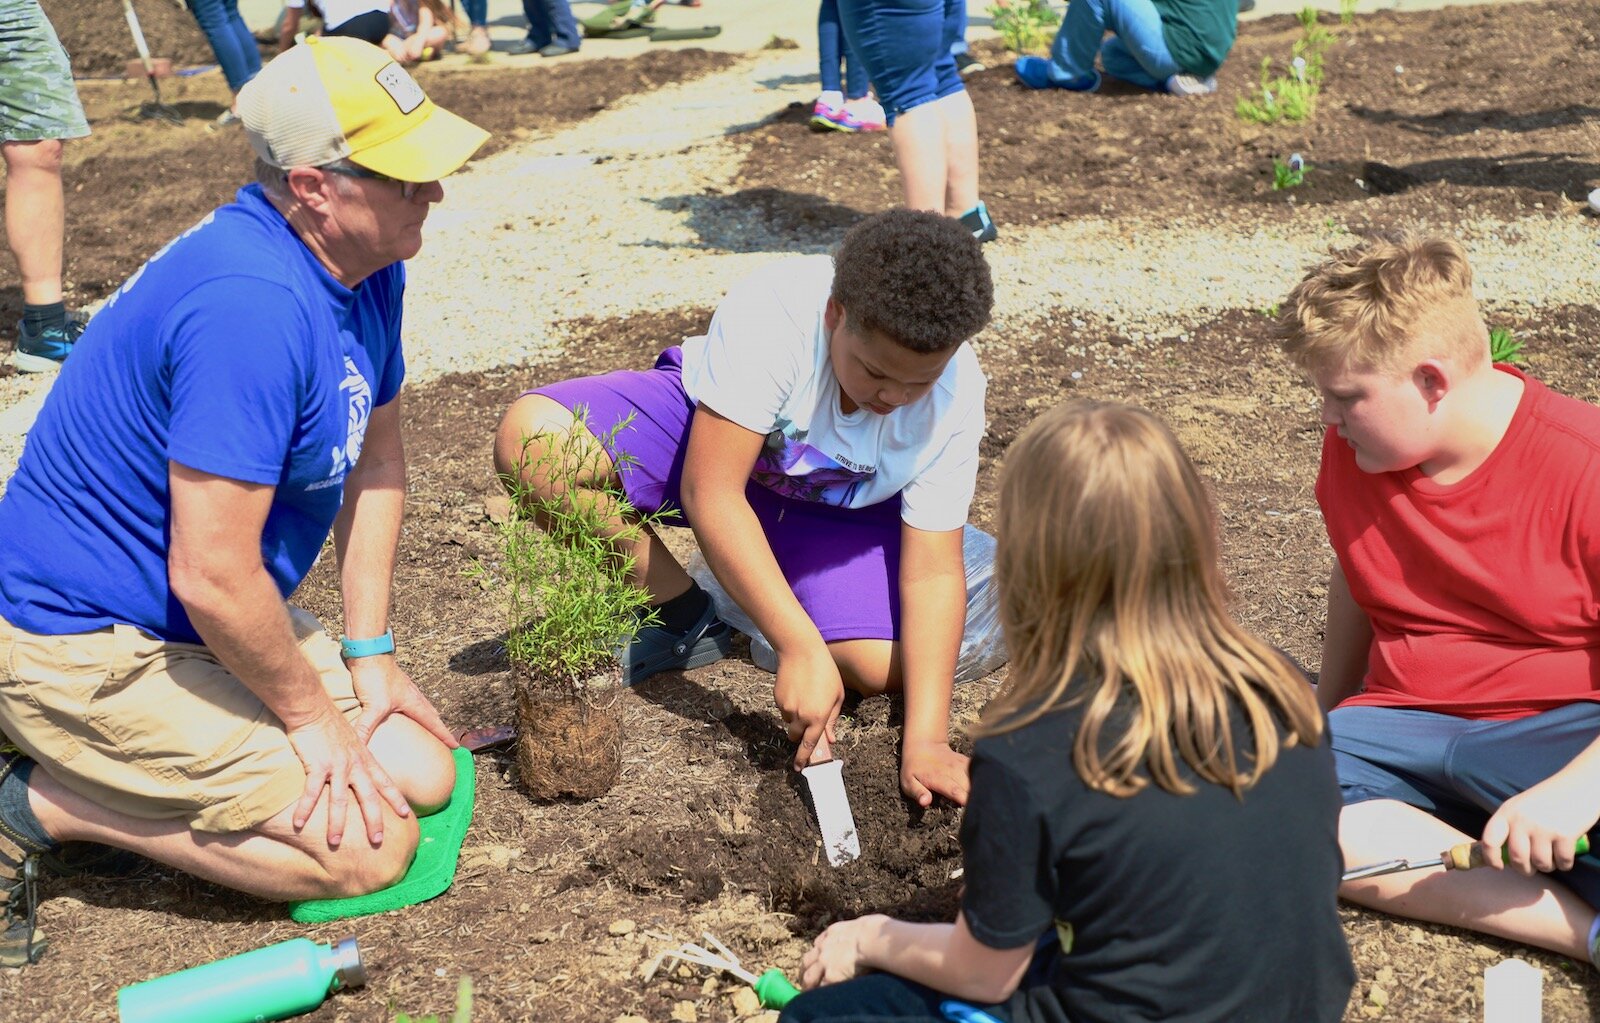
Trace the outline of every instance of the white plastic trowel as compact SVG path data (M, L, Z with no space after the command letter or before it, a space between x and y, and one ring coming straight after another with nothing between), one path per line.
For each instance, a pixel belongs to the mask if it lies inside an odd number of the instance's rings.
M843 761L833 757L824 739L817 752L820 758L801 771L808 786L830 867L838 867L860 857L860 845L852 812L842 778Z

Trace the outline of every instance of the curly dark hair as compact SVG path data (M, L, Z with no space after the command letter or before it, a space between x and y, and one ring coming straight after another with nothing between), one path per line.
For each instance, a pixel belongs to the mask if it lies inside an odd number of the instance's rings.
M991 275L979 243L958 220L934 213L897 209L872 216L854 226L846 235L835 254L831 297L843 307L853 329L878 333L917 353L930 353L951 350L974 335L988 323L994 296Z

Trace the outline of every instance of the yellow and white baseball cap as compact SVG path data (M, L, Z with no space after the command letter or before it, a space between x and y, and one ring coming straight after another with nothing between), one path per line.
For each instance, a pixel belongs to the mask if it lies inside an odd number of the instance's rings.
M435 105L411 76L382 49L351 37L311 37L271 60L237 95L237 110L255 153L264 161L279 168L319 166L342 159L401 181L426 182L443 178L461 167L488 138L489 133L468 121Z

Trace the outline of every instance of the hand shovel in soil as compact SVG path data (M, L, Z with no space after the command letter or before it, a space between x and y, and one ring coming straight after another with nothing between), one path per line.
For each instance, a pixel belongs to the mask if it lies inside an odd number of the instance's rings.
M181 124L185 118L178 111L166 104L162 99L153 61L147 43L131 0L122 0L125 17L147 77L155 97L154 102L141 105L139 117L149 119L159 119Z
M821 759L812 763L801 771L808 786L829 864L835 868L860 857L860 845L848 797L842 781L842 761L832 757L825 742L817 750Z
M1434 857L1419 859L1396 859L1354 868L1343 873L1341 883L1405 871L1442 866L1448 870L1469 870L1487 865L1481 846L1476 843L1460 843ZM1590 843L1587 837L1580 835L1575 844L1575 854L1580 855L1590 852ZM1502 845L1502 862L1509 862L1509 849Z

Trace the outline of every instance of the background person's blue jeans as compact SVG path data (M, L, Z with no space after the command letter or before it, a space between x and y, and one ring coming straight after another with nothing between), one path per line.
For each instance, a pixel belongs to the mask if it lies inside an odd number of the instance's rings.
M1168 77L1184 73L1171 54L1164 39L1159 12L1151 0L1071 0L1053 44L1051 56L1051 76L1058 81L1083 78L1095 71L1095 58L1098 53L1105 73L1149 90L1162 90ZM1115 35L1104 38L1108 30Z
M236 0L186 0L187 5L207 39L223 72L230 90L236 93L261 70L260 52L256 42L239 13Z
M487 25L487 8L488 0L462 0L462 8L472 27L483 27Z
M954 7L966 0L838 0L841 19L851 51L861 58L891 127L899 114L964 90L949 48L951 25L955 17Z
M868 75L858 58L851 50L845 38L840 18L838 0L822 0L819 10L818 19L819 71L822 92L840 92L848 99L856 99L866 96L869 86ZM841 65L844 69L841 83Z
M527 39L536 47L541 48L552 43L576 50L581 46L581 39L576 21L569 4L569 0L522 0L523 9L529 25Z

